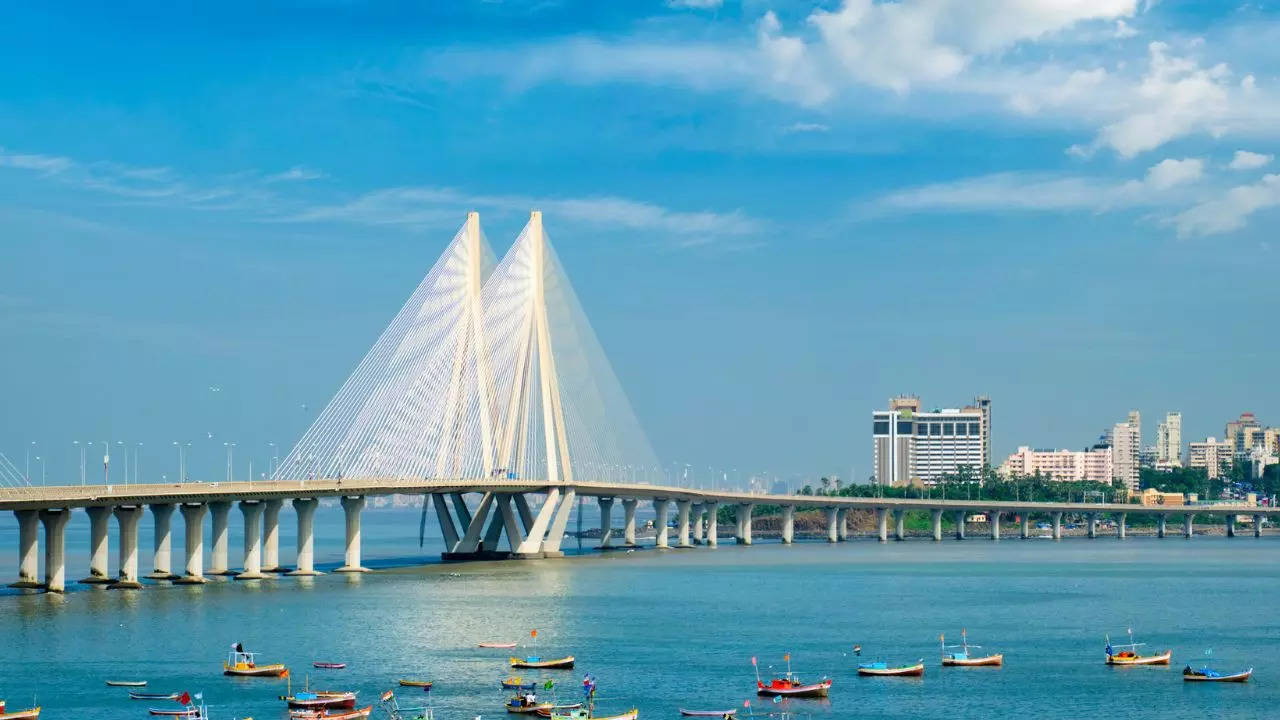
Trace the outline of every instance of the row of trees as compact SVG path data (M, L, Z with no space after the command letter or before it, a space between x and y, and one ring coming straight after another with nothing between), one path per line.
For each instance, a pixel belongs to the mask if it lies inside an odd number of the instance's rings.
M824 478L820 487L805 486L797 494L825 496L984 500L1006 501L1057 502L1123 501L1123 485L1118 480L1111 483L1081 482L1061 482L1040 474L1012 476L1006 479L987 466L978 472L964 467L956 473L945 475L931 486L917 487L913 486L895 487L875 484L839 486Z

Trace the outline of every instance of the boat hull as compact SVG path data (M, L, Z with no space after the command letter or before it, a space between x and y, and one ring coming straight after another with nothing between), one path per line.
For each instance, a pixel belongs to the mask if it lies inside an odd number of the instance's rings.
M757 696L768 697L816 698L827 698L832 681L825 681L819 683L788 688L758 685Z
M148 713L153 716L174 717L194 717L198 716L200 712L198 708L193 708L173 710L149 708Z
M1169 665L1171 660L1171 650L1166 650L1165 652L1157 655L1139 656L1126 657L1117 655L1108 655L1106 658L1106 664L1116 666L1159 665Z
M259 665L249 666L231 666L224 664L224 675L242 677L281 677L287 673L287 668L282 664Z
M680 707L679 711L680 715L691 717L712 717L723 718L732 716L736 713L736 709L722 710L688 710Z
M346 663L316 662L313 662L313 667L319 669L346 669Z
M633 709L620 714L607 716L591 716L590 720L637 720L638 716L638 709ZM553 714L550 717L554 720L574 720L574 716L566 714L565 715Z
M326 712L321 710L307 711L293 711L290 716L296 720L357 720L369 717L372 712L373 706L365 706L367 707L353 710L337 712Z
M984 657L960 659L956 658L942 658L942 665L948 667L972 667L995 666L1002 666L1003 662L1003 654L996 654Z
M105 682L107 686L118 687L144 687L147 685L147 681L115 681L109 680Z
M476 646L480 648L495 649L511 649L516 647L517 643L482 642Z
M137 700L176 700L181 696L177 693L147 693L129 692L130 699Z
M1251 676L1253 670L1251 669L1241 672L1228 675L1208 676L1193 674L1183 674L1183 680L1187 682L1220 682L1243 683L1248 681Z
M28 709L9 712L0 712L0 720L28 720L38 718L41 711L41 707L37 707Z
M575 660L574 656L568 656L563 658L547 660L536 660L524 659L513 657L509 657L510 666L514 668L535 669L573 669Z
M332 695L328 696L322 695L316 698L299 699L295 698L289 698L286 703L290 709L325 709L329 708L340 709L350 709L355 707L356 699L354 695Z
M890 668L874 668L860 667L856 670L860 676L881 677L916 677L923 676L925 668L923 662L916 665Z
M401 687L420 687L428 690L433 686L433 681L420 681L404 679L400 679L398 682Z

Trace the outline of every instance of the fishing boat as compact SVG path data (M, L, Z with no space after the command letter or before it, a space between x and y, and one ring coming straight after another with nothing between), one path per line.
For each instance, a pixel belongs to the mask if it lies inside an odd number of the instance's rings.
M129 691L129 695L130 699L137 700L176 700L180 698L180 693L150 693Z
M2 701L0 701L0 720L28 720L38 718L42 707L38 706L29 709L17 710L10 712L6 712Z
M426 681L407 679L399 679L398 684L403 687L420 687L428 691L432 688L433 681Z
M200 716L201 712L200 708L193 706L181 707L183 708L171 709L148 708L148 713L153 716L178 717L190 718Z
M574 667L575 659L572 655L561 658L551 659L544 659L536 655L523 658L513 657L509 658L510 666L514 668L531 669L571 669Z
M388 689L380 697L380 706L390 720L434 720L433 710L429 707L400 707L393 691Z
M722 710L691 710L680 708L678 710L681 716L728 718L733 717L737 711L736 709Z
M637 720L638 716L638 709L632 709L625 712L613 715L604 716L592 714L590 710L580 708L578 709L572 709L562 713L557 712L550 715L551 720Z
M497 649L511 649L516 647L517 643L513 642L506 643L502 642L481 642L476 646L480 648Z
M549 712L556 705L552 702L539 702L537 697L534 693L530 692L529 693L517 694L510 698L504 705L505 710L509 713L516 714L535 714L540 710L545 710Z
M337 711L320 709L294 710L290 712L290 717L296 720L360 720L371 715L373 707L367 706L363 708Z
M923 676L925 668L923 658L913 665L891 666L884 662L875 662L859 664L856 672L861 676L895 676L916 677Z
M147 685L147 681L134 681L112 680L105 681L107 686L118 687L144 687Z
M752 656L751 660L757 676L757 695L767 697L820 698L827 698L832 682L829 678L824 678L816 683L804 683L791 671L790 653L784 653L784 659L787 664L787 672L782 678L772 678L768 684L764 683L759 672L757 658Z
M1132 629L1131 627L1127 631L1130 640L1129 644L1112 645L1108 636L1106 636L1106 664L1118 666L1153 665L1169 665L1171 658L1171 650L1167 650L1162 653L1151 655L1142 655L1137 650L1146 643L1134 643Z
M356 693L344 691L299 691L301 692L283 698L290 709L303 709L332 708L347 709L354 708L356 703Z
M941 664L945 667L951 666L959 667L1003 666L1003 654L995 654L975 656L970 653L971 648L982 648L978 645L967 645L967 631L962 628L962 644L949 646L945 644L945 636L940 634L939 638L942 652ZM949 648L954 649L959 648L958 651L947 652Z
M224 675L248 677L287 677L289 670L282 664L273 664L259 665L255 660L255 654L245 651L241 643L235 643L224 664Z
M1253 668L1238 672L1225 674L1205 666L1197 670L1187 665L1182 672L1183 680L1189 682L1229 682L1240 683L1247 682L1251 676Z
M550 718L553 714L562 713L580 708L582 703L571 703L569 704L558 704L548 708L538 710L537 713L540 717Z
M314 668L321 669L346 669L346 663L342 662L328 662L314 661L312 664Z
M525 683L522 676L510 676L500 681L501 687L508 690L530 690L535 689L537 683L532 681Z

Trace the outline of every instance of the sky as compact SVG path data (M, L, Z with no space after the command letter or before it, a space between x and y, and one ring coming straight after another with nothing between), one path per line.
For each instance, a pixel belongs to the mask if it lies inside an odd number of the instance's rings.
M25 3L8 9L0 63L0 450L36 482L78 482L77 441L100 443L89 456L90 478L101 477L101 441L120 447L140 447L143 480L176 475L175 442L189 443L192 476L220 480L233 442L237 477L259 472L302 434L474 209L489 242L501 256L535 208L660 459L707 475L866 478L871 469L870 413L898 393L920 394L926 407L958 407L981 393L992 397L994 463L1020 446L1081 448L1136 407L1148 444L1164 411L1182 411L1185 440L1221 434L1224 422L1247 410L1277 425L1274 229L1280 203L1280 11L1275 4L1160 0L852 0L499 1L438 3L262 1L193 6L158 3Z

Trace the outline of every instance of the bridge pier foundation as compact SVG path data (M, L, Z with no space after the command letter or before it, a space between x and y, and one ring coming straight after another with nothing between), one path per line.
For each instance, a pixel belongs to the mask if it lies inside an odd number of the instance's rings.
M998 511L988 513L992 541L999 541L1001 537L1000 521L1001 523L1002 512Z
M1053 539L1056 541L1062 539L1062 519L1063 513L1059 511L1051 513L1053 529Z
M894 516L895 528L894 537L896 541L904 541L906 536L905 533L905 517L906 511L901 509L894 511Z
M138 527L142 512L142 506L117 506L112 510L117 522L119 537L119 575L116 581L107 586L110 589L141 589L142 586L138 579Z
M782 507L783 515L783 523L781 537L782 544L793 544L794 540L794 527L795 505L785 505Z
M1163 539L1166 533L1167 519L1167 515L1162 513L1157 516L1157 537Z
M440 493L431 493L430 498L437 518L446 552L452 552L456 551L460 538L447 502L444 495Z
M282 499L270 499L263 501L263 538L262 569L263 573L283 573L285 569L280 566L279 557L279 514L283 503Z
M653 503L655 515L655 548L662 549L669 549L667 519L668 512L669 500L661 498L654 498Z
M1097 518L1097 513L1087 513L1087 536L1090 540L1096 538Z
M707 522L706 540L709 547L718 547L718 515L719 505L716 501L706 502Z
M362 496L342 497L341 502L345 515L345 542L344 565L334 572L355 573L370 572L361 565L361 513L365 505L365 498Z
M184 542L185 548L185 574L174 581L178 584L198 584L206 582L203 572L203 519L206 513L207 507L204 503L190 504L184 504L179 506L185 522Z
M1234 538L1236 534L1235 530L1236 514L1234 513L1230 513L1226 515L1226 536L1229 538Z
M636 511L638 500L634 498L626 498L623 500L624 520L624 545L629 546L636 546Z
M1261 537L1261 529L1263 516L1259 514L1255 514L1253 517L1253 533L1255 538Z
M837 524L839 516L837 508L833 507L826 507L828 537L827 539L829 543L835 543L839 541Z
M942 539L942 525L943 509L935 509L931 511L932 527L932 534L934 542L940 542Z
M848 538L848 512L847 508L839 508L837 511L837 537L839 542L845 542Z
M263 502L254 500L244 500L239 502L239 508L243 516L244 523L242 572L234 576L236 580L247 580L262 579L267 576L261 571L261 535L263 508Z
M297 518L296 561L295 569L285 574L291 576L313 576L321 574L314 569L314 517L318 504L318 499L314 497L296 498L291 501Z
M690 541L690 516L692 504L690 500L676 500L677 512L678 539L677 548L689 548L694 547Z
M740 544L751 545L753 541L753 522L752 515L755 504L747 503L738 504L738 515L742 524L742 534L738 541Z
M956 526L955 535L956 540L965 540L965 529L966 511L961 510L954 513Z
M888 509L881 507L875 508L875 513L877 528L877 535L879 542L887 542L888 536ZM841 509L841 527L845 526L843 512Z
M14 514L19 524L18 567L18 580L8 586L16 588L39 588L43 586L38 579L38 550L39 514L38 510L15 510Z
M175 505L166 503L150 505L154 523L153 554L153 571L146 576L151 579L166 580L172 580L176 578L171 569L171 520Z
M1030 538L1029 517L1029 512L1023 511L1020 515L1020 539L1024 540Z
M564 553L560 549L570 514L576 501L576 487L567 487L558 505L541 547L543 556L548 558L563 557Z
M612 510L614 502L614 498L610 497L599 497L597 501L599 507L601 538L600 549L607 549L611 547L613 531L612 524Z
M702 545L704 541L704 529L703 524L704 504L700 503L694 503L691 508L692 543L695 545Z
M513 549L512 557L518 559L536 559L545 557L544 548L553 519L560 508L560 488L549 488L545 499L536 517L527 523L521 521L527 535L522 540L508 536ZM513 497L518 499L516 507L522 518L528 509L527 499L521 494L517 494ZM557 541L555 550L559 553L559 545ZM519 510L523 506L526 510Z
M1127 513L1118 513L1116 517L1117 529L1117 539L1125 539L1127 532Z
M1184 537L1188 539L1192 538L1194 534L1194 514L1187 513L1189 514L1184 514Z
M43 584L47 592L65 593L65 528L70 517L70 509L63 508L39 510L39 517L44 528L45 546L45 580Z
M90 522L90 574L79 582L87 584L110 584L115 581L108 576L108 565L109 545L108 534L112 508L106 506L86 507Z
M230 502L224 501L214 501L208 503L211 519L211 550L209 575L235 575L229 568L229 542L228 519L230 508Z

